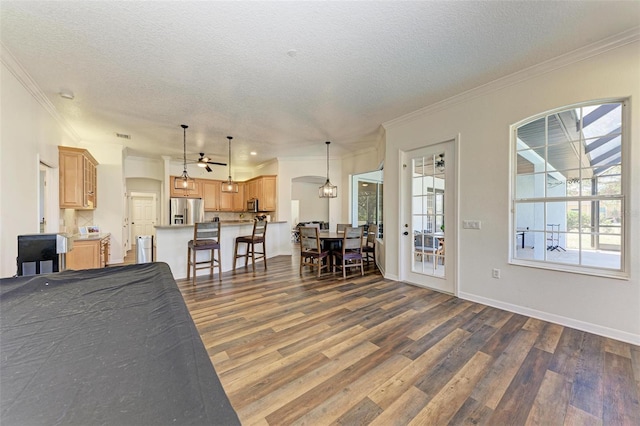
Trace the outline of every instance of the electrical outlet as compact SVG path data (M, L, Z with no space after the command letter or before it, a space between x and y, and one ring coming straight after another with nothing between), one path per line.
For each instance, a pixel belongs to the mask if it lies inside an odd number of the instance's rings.
M492 277L496 279L500 279L501 277L501 273L500 269L494 268L492 270Z

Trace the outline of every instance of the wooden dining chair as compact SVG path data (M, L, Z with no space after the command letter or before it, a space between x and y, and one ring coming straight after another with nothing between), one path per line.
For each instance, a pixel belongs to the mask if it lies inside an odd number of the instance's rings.
M329 255L331 251L327 250L322 250L319 235L319 229L315 227L304 227L300 229L300 245L301 249L300 260L300 273L301 275L304 266L317 267L317 276L320 277L322 269L326 268L330 270L331 264Z
M350 225L352 224L340 224L340 223L336 225L336 232L340 233L344 232L345 229L352 226Z
M211 277L214 273L214 268L218 267L218 277L221 282L220 232L220 222L202 222L194 224L194 237L188 243L187 280L193 273L192 284L195 285L196 275L196 270L209 268ZM197 261L197 251L210 250L210 259ZM214 255L217 250L217 259Z
M333 271L335 272L337 267L342 268L343 278L346 278L346 268L360 267L361 275L364 275L362 248L362 241L363 229L358 227L347 227L344 231L341 250L334 253L335 259L333 267Z
M376 243L376 239L378 232L378 224L372 224L368 227L366 239L365 237L364 242L362 248L362 252L365 260L368 266L372 259L374 266L376 266L375 249Z
M267 220L256 220L254 221L252 235L248 236L241 236L236 238L235 243L233 267L234 271L236 268L236 262L238 258L245 258L245 268L247 268L249 257L252 259L252 268L255 273L255 264L256 260L263 259L265 271L267 268L266 245L266 238ZM238 248L240 244L246 244L247 248L246 253L238 254ZM262 251L256 251L256 245L262 245Z

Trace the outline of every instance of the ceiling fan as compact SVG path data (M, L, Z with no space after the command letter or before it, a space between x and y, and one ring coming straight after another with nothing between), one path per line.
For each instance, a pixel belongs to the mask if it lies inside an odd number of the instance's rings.
M186 167L187 163L191 164L196 163L200 167L205 168L209 173L213 171L209 165L217 165L226 166L228 163L217 162L213 161L203 153L201 152L198 160L187 160L186 155L186 129L190 126L183 124L181 126L183 129L183 154L184 170L183 175L188 176L187 174Z
M206 153L198 153L200 154L200 158L196 162L199 167L203 167L208 171L206 172L210 172L213 170L208 166L211 165L215 165L226 166L227 164L228 163L217 162L213 161L204 154Z

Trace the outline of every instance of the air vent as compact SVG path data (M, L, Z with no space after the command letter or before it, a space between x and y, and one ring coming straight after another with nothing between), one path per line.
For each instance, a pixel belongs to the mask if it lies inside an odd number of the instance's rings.
M116 133L116 136L119 138L127 139L131 139L131 135L124 134L120 133Z

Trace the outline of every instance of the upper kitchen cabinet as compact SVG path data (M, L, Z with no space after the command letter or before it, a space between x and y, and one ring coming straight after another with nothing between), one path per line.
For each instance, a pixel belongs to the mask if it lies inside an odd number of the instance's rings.
M238 193L230 193L222 192L222 181L201 179L199 180L203 197L205 211L244 212L246 205L244 201L244 183L238 183L239 189Z
M238 185L238 192L234 193L224 192L220 191L220 211L237 212L242 212L246 210L246 205L244 195L245 184L241 182L236 182Z
M170 197L198 198L202 198L202 191L201 184L199 180L194 179L194 189L175 189L175 179L181 177L170 176Z
M259 210L267 212L274 211L276 210L276 175L269 175L267 176L261 176L245 182L245 200L254 199L258 199Z
M60 194L59 199L60 208L91 210L97 208L97 167L98 163L86 149L59 146L59 190Z
M220 195L221 189L221 185L220 181L210 180L200 180L200 186L202 191L204 203L204 211L219 211L221 199Z

